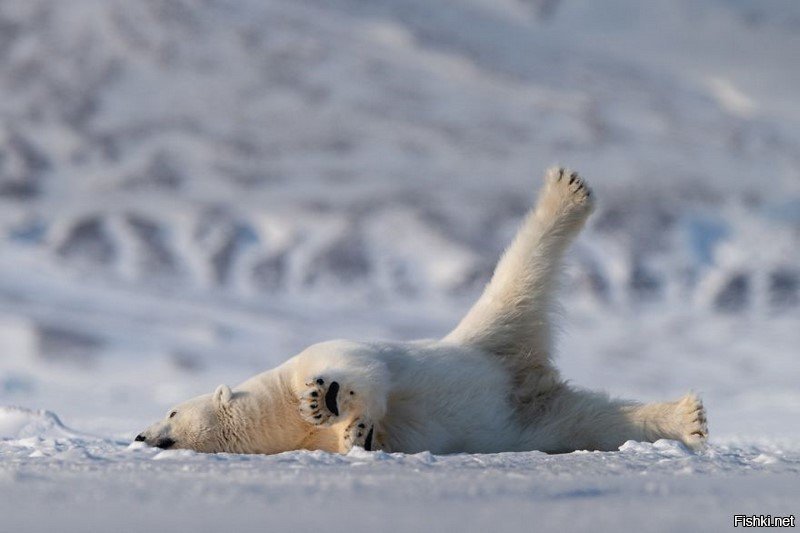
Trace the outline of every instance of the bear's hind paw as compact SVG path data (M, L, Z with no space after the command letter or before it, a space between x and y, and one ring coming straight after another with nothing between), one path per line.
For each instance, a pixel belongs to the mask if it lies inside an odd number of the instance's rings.
M588 214L593 208L592 192L586 181L575 172L562 167L549 168L545 176L547 202L551 203L553 211L561 211L565 209L569 211L576 211L580 214Z
M708 438L708 429L706 413L702 401L694 394L690 394L678 401L677 411L680 420L681 436L681 440L689 447L696 450L701 448L705 445Z

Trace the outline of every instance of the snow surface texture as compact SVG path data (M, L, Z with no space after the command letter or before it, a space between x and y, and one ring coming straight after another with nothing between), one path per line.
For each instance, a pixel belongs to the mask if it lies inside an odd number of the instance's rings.
M653 531L729 530L733 514L795 513L800 454L774 445L715 446L701 454L693 454L677 442L662 440L650 445L629 441L616 453L582 452L555 456L537 452L449 456L389 454L355 449L346 456L317 452L289 452L272 456L205 455L183 450L160 450L102 439L50 436L68 431L49 413L29 413L29 423L46 435L5 441L0 479L0 496L4 509L0 530L7 531L43 530L135 532L145 530L203 531L401 531L405 530L458 531L630 530ZM18 412L4 410L0 412L0 430L7 418L20 416ZM87 514L76 519L76 508Z
M200 531L273 529L366 531L428 528L483 530L730 528L734 512L781 515L796 511L800 447L800 188L799 5L791 0L611 1L569 0L146 0L0 1L0 407L0 451L0 530L136 530L186 525ZM473 301L533 197L543 168L557 162L580 170L598 195L598 210L571 254L564 285L564 327L558 360L565 376L582 385L646 401L677 397L693 387L708 407L712 446L695 456L672 443L626 444L619 453L548 456L537 453L442 457L354 453L347 457L298 452L272 457L204 456L127 447L132 437L177 401L247 377L281 362L312 342L333 338L413 338L443 335Z

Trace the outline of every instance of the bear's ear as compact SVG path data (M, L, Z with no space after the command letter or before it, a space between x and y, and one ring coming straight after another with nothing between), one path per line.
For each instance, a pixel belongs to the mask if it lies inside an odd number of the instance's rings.
M232 398L232 392L230 388L226 385L222 383L215 391L213 395L213 400L216 407L223 407L227 406L230 402Z

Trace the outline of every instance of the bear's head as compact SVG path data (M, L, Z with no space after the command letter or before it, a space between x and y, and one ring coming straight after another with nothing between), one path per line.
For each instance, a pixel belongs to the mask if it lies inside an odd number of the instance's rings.
M239 434L234 427L240 417L237 412L237 403L242 402L227 385L220 385L214 393L199 396L182 403L170 409L165 418L151 426L137 436L135 440L156 447L167 449L174 448L189 449L201 452L211 453L235 450L237 443L231 441L231 436Z

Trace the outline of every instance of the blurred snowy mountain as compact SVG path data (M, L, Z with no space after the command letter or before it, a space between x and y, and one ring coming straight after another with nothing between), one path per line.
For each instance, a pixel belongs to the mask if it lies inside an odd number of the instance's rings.
M800 5L793 1L445 0L434 3L421 0L148 0L0 1L0 316L0 325L15 345L5 352L88 364L109 345L131 353L168 352L175 366L190 370L203 363L202 351L245 354L263 368L265 348L283 357L312 340L350 334L376 309L405 308L406 314L365 325L361 336L390 335L405 337L442 334L481 287L534 195L544 168L557 162L580 170L597 191L599 210L572 254L565 290L569 302L608 312L684 309L697 313L798 316L800 302L800 69L793 68L800 45ZM25 389L25 381L6 375L5 390Z
M298 520L298 508L326 517L325 528L412 530L518 530L674 531L680 529L729 530L733 513L790 514L800 464L800 165L800 2L791 0L39 0L0 0L0 530L133 531L176 524L200 531L318 528L319 520ZM146 449L126 444L171 405L274 366L314 342L332 338L405 339L440 336L451 328L478 293L535 195L545 168L556 163L579 170L595 190L599 207L571 252L566 273L558 365L571 383L645 401L664 401L693 389L702 395L709 414L711 446L699 455L667 441L627 444L614 453L458 455L299 452L259 457Z

